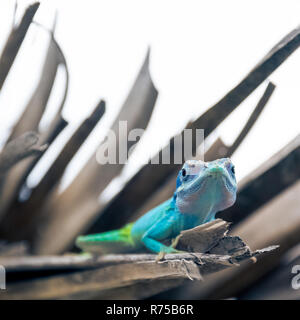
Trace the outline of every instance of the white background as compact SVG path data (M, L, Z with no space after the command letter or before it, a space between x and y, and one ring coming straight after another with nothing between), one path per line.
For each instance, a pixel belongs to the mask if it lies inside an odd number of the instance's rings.
M133 157L140 160L144 158L149 150L153 153L173 135L181 130L188 121L197 117L216 102L242 79L277 42L300 23L300 1L279 1L272 0L223 1L198 1L153 0L149 1L109 0L103 1L54 0L42 1L34 20L50 28L57 10L56 38L65 53L70 73L70 88L63 115L71 123L28 179L31 186L36 184L66 140L81 122L92 110L101 97L107 101L107 112L81 150L71 163L63 180L63 187L67 186L103 138L118 112L133 82L146 54L147 48L151 47L150 71L155 85L159 92L159 97L147 131ZM232 159L236 167L238 181L281 148L299 133L300 75L300 50L298 50L269 78L277 87L267 106L254 127ZM0 95L0 137L2 142L8 134L17 116L21 113L35 86L39 76L49 36L36 26L32 25L19 54ZM228 144L232 142L246 121L266 87L264 82L220 127L217 132ZM0 47L2 48L12 24L14 5L14 0L0 0ZM42 125L46 124L61 97L64 80L62 71L58 77ZM138 168L134 163L126 167L121 178L117 179L107 192L114 190ZM29 1L19 0L16 18L17 22Z

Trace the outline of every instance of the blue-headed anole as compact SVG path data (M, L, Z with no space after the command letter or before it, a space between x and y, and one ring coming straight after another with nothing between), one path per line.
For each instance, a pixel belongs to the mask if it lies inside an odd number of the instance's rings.
M146 213L136 221L128 224L120 229L97 234L76 237L76 245L86 252L119 253L138 251L146 249L156 253L174 253L179 252L172 245L168 246L162 243L166 240L174 238L179 235L181 231L192 228L215 219L215 214L233 205L235 201L237 187L234 166L229 158L224 158L213 161L207 162L196 160L190 160L186 161L179 173L177 178L176 187L173 197Z

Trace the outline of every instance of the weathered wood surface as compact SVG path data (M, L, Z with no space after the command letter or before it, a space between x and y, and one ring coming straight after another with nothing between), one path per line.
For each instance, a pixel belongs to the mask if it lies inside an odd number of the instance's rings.
M6 78L16 57L19 50L29 28L32 22L34 16L39 7L39 3L37 2L27 7L25 12L20 22L17 26L13 26L13 27L7 40L1 55L0 60L0 92L6 79Z
M272 251L277 247L271 247L251 252L247 245L241 240L233 241L233 237L226 236L229 224L219 219L204 225L182 232L178 239L178 249L199 249L210 253L199 253L191 252L176 254L166 254L163 260L156 261L157 256L153 254L136 254L120 255L86 256L78 255L27 257L0 257L0 264L4 266L8 273L15 272L32 272L36 271L74 269L71 273L58 274L38 279L30 279L15 283L7 283L7 289L0 297L4 299L49 299L70 298L74 299L99 298L144 298L180 284L186 280L202 280L202 276L226 268L236 266L241 260L248 259L266 252ZM150 291L138 290L144 288L144 283Z
M135 263L151 261L155 261L157 256L154 254L113 254L101 256L94 256L74 254L59 256L23 256L16 257L6 256L0 257L1 265L5 266L7 272L27 272L40 271L59 270L57 271L70 270L91 269L123 264L128 263ZM229 256L224 257L219 255L197 253L193 254L187 253L182 253L178 254L167 254L163 260L175 260L182 259L191 260L200 259L204 263L209 263L209 262L227 265L233 265L233 261L230 261Z
M15 284L7 284L7 289L5 293L0 295L1 299L43 299L72 298L86 298L87 294L98 296L105 298L105 291L109 290L111 295L112 290L124 287L133 286L137 284L142 288L141 283L147 283L152 280L167 280L190 279L201 280L202 276L210 272L208 270L218 270L235 265L230 262L230 257L216 256L211 255L207 260L204 256L197 257L197 254L172 257L166 255L166 260L159 262L155 262L155 256L152 255L151 260L127 263L120 263L98 269L77 272L33 280L29 280ZM144 298L150 294L141 290L139 297ZM199 265L199 257L202 264ZM173 286L172 281L169 282Z
M190 286L184 289L185 294L183 298L179 289L173 296L177 298L198 299L214 299L225 298L239 295L246 288L253 284L275 268L281 258L287 251L300 242L300 217L299 213L300 201L300 182L298 181L246 219L232 230L231 234L238 234L247 244L252 249L268 246L274 244L280 245L279 249L272 254L259 258L256 264L252 264L246 263L240 266L239 270L233 271L223 271L206 279L204 284L201 288Z
M105 188L113 178L119 174L124 166L124 163L119 163L120 145L126 145L126 154L135 143L132 141L127 142L127 136L119 135L119 125L120 121L126 121L128 131L138 128L143 129L147 127L150 118L158 95L157 91L153 84L149 70L149 56L150 52L148 52L146 58L129 94L123 105L119 114L112 126L111 129L116 135L116 145L112 146L116 152L117 162L114 164L108 163L100 165L97 156L97 152L89 159L84 167L70 185L62 194L53 196L53 199L45 209L49 218L45 222L46 227L43 233L36 239L34 247L37 253L56 253L61 252L70 246L77 235L87 228L94 219L97 212L98 200L98 196ZM53 238L54 233L57 235Z

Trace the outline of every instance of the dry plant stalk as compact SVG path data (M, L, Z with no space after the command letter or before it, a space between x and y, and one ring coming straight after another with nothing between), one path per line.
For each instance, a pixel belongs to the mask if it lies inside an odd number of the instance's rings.
M177 247L191 252L176 254L166 254L163 260L157 261L157 256L153 254L114 254L99 256L74 255L54 256L42 256L6 257L0 258L0 264L4 266L8 272L29 273L38 270L55 270L57 274L44 278L23 281L6 285L8 290L0 297L6 299L49 299L70 298L74 299L97 298L107 299L112 298L145 298L151 295L173 287L183 283L187 280L202 280L203 276L230 267L237 266L239 262L273 250L278 246L273 246L252 252L249 248L240 238L227 236L229 225L230 224L220 219L213 221L189 230L183 231L177 238ZM61 274L66 269L74 272ZM149 290L138 290L145 285Z

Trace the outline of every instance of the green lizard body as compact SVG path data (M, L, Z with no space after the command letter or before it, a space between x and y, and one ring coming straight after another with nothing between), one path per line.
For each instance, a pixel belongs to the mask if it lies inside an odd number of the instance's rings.
M80 236L76 239L76 245L83 250L87 252L116 253L139 251L146 248L151 251L157 253L161 252L166 253L178 252L175 248L164 244L165 240L175 238L183 230L189 229L215 219L215 214L234 204L236 197L236 192L237 188L235 176L234 167L229 158L224 158L209 162L205 162L196 160L187 160L180 171L177 178L176 189L172 198L171 198L149 211L135 222L128 224L120 229L92 235Z

